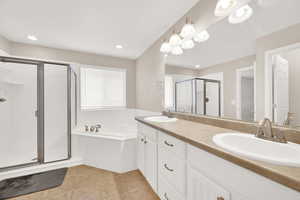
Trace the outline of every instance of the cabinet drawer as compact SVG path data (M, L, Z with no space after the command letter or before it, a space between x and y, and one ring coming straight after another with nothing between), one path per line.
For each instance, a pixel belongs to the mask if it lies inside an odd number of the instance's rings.
M168 152L164 151L160 151L158 157L158 165L159 177L162 177L168 181L181 195L185 195L186 185L186 165L185 161L180 159L173 155L170 155Z
M157 130L141 123L138 123L138 132L144 135L144 137L145 135L147 139L149 139L154 142L157 142Z
M178 138L173 137L161 132L159 132L159 136L158 142L160 151L162 149L163 149L172 154L173 154L182 159L185 159L186 155L186 145L183 141L176 139Z
M179 194L177 192L164 178L159 178L158 183L158 194L161 200L185 200L185 198L184 198Z

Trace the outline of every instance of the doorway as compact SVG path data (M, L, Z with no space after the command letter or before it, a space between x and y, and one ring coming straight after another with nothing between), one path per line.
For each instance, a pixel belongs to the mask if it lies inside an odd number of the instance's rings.
M237 69L236 73L237 85L237 94L236 111L237 119L245 121L254 121L255 119L255 86L254 88L255 81L254 68L251 66L252 67L248 67Z

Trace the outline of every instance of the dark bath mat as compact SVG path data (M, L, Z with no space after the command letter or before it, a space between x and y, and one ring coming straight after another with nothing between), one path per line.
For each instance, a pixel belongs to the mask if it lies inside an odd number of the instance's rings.
M68 169L66 168L60 168L62 169L53 170L35 174L29 175L13 178L7 179L0 182L0 200L1 200L18 196L27 194L44 190L56 187L62 184L64 180L64 178Z

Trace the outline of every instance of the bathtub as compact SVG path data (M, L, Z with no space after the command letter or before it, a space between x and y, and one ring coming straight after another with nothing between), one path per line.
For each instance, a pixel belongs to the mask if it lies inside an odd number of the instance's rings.
M85 132L83 127L77 128L72 131L72 140L74 140L74 145L77 152L74 154L80 155L84 164L98 168L107 170L112 171L118 173L123 173L137 169L137 165L136 161L137 155L137 132L134 130L121 131L105 129L101 129L98 133Z

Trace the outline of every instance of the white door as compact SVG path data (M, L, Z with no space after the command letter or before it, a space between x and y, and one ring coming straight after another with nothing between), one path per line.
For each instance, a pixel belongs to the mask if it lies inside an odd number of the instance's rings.
M213 116L219 116L219 102L220 104L219 97L219 87L218 83L212 82L206 82L206 115Z
M145 176L152 188L156 193L157 189L157 144L154 142L150 140L146 139L145 146L145 161L144 166L145 172Z
M145 163L145 143L144 145L145 137L140 133L138 133L138 144L137 146L138 150L137 155L138 153L137 158L137 164L138 168L145 177L144 169Z
M273 86L274 90L273 99L274 115L274 119L275 123L282 124L283 124L289 111L289 65L288 61L281 57L282 56L276 55L278 56L274 56L273 71L273 81L274 79Z
M230 200L230 193L220 186L211 180L204 176L199 172L193 168L189 167L188 170L188 186L187 184L188 191L187 196L187 200Z

